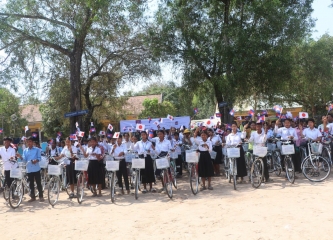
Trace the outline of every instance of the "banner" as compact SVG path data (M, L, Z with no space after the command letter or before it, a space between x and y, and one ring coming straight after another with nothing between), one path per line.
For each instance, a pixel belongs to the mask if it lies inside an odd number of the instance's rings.
M166 118L154 118L150 119L132 120L124 120L120 121L120 129L124 132L129 132L130 130L135 131L137 124L141 124L145 126L145 130L149 129L148 130L152 129L154 130L158 130L158 128L155 122L158 122L158 126L159 124L161 131L163 128L167 130L171 128L172 127L179 128L183 125L187 128L189 128L190 122L190 117L188 116L184 116L182 117L174 117L173 120Z

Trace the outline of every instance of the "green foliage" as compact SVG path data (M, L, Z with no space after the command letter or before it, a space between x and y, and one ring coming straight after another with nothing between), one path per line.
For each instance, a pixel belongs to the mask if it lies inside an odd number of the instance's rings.
M169 114L173 116L175 116L176 112L176 110L174 106L171 102L165 101L161 102L163 103L158 103L158 99L154 98L156 99L145 99L143 103L144 109L139 116L140 119L147 119L148 117L155 118L164 118Z

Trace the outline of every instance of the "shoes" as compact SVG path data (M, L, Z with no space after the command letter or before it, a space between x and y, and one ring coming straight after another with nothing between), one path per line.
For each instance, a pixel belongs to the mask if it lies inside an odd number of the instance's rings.
M273 180L272 179L269 179L265 180L265 183L273 182Z
M130 190L127 190L127 194L130 194Z
M148 190L144 189L142 191L143 194L147 193L147 191Z
M30 198L32 199L28 200L28 202L32 202L36 201L36 198Z
M122 191L121 189L121 194L124 195L125 194L123 189Z
M103 196L100 192L100 194L96 195L98 197L102 197Z
M69 198L74 198L74 193L70 193L69 196Z
M200 188L200 191L203 191L207 189L204 185L203 187Z
M164 188L160 189L159 188L158 193L163 193L164 192Z
M213 190L213 188L214 187L210 186L209 185L208 190Z
M154 188L150 189L151 192L156 193L156 189Z
M39 202L44 202L46 200L42 197L40 197L39 200Z

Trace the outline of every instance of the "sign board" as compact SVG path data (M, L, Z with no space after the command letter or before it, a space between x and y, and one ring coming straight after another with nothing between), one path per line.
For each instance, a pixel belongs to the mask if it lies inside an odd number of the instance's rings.
M219 102L218 105L219 109L220 108L227 106L229 104L226 102Z
M78 116L87 114L89 111L90 110L81 110L79 111L78 111L66 113L64 115L65 118Z
M120 126L121 132L128 132L132 131L135 132L136 130L136 126L137 124L141 124L145 126L145 130L149 129L148 130L152 129L154 130L158 130L158 128L156 124L153 123L158 122L161 129L165 128L167 130L171 128L172 127L179 128L183 125L187 128L189 128L190 122L191 121L189 116L185 116L181 117L174 117L174 121L167 118L162 118L160 123L159 119L160 120L159 118L154 118L150 120L149 119L133 120L124 120L120 121Z

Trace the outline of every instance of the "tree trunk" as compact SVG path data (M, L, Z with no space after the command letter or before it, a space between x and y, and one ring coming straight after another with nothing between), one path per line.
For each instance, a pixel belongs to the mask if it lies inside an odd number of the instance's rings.
M81 85L80 74L82 58L83 48L83 44L80 43L76 40L74 44L74 48L72 53L70 57L70 99L71 99L70 104L70 111L72 112L82 110L81 107ZM76 122L78 122L80 127L84 127L82 125L82 120L81 116L77 116L75 117L71 117L70 120L70 132L75 134L76 130L76 125L75 127Z

